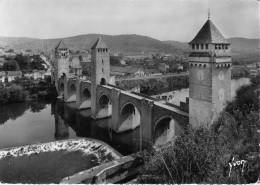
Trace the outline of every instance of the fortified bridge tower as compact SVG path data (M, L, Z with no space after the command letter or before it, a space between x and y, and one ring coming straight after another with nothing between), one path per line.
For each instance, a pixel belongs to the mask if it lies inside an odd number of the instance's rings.
M69 75L69 50L66 44L61 40L55 48L54 63L54 76L55 86L57 90L58 91L59 91L58 82L61 77L68 77Z
M189 60L189 123L194 126L195 125L209 125L213 123L219 115L226 105L226 102L231 100L231 63L230 44L222 35L217 28L212 22L209 18L195 37L189 44L190 51Z
M99 103L98 101L99 97L97 97L97 85L105 85L109 83L110 77L110 61L109 50L107 46L100 37L96 42L91 49L91 98L91 114L94 119L96 118L97 112L97 107ZM111 100L105 99L101 103L105 105L110 104L107 106L111 106Z

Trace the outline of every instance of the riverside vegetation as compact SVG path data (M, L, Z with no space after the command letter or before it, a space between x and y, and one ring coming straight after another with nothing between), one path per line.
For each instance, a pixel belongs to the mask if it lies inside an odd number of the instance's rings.
M236 98L228 104L218 120L210 127L187 128L182 135L176 138L173 142L166 146L161 150L156 152L151 149L147 149L145 156L145 164L138 178L138 183L255 183L259 177L260 169L259 144L259 137L257 132L260 128L259 115L260 76L260 75L251 79L251 84L244 86L237 90ZM246 165L238 165L234 168L229 167L233 164L234 160L239 161L235 164L243 164L239 162L243 160L246 161Z
M31 99L41 98L45 99L49 99L56 98L57 96L56 90L54 86L54 85L51 84L51 82L50 78L45 79L47 80L37 81L26 78L18 78L12 82L8 82L4 84L0 82L0 105L3 104L15 103L24 102Z
M175 90L179 90L183 88L188 88L189 84L189 76L187 75L181 75L181 76L161 77L156 78L152 78L145 80L141 79L135 80L124 80L116 82L116 86L120 87L124 89L131 89L135 87L140 86L140 93L144 94L149 96L171 91Z

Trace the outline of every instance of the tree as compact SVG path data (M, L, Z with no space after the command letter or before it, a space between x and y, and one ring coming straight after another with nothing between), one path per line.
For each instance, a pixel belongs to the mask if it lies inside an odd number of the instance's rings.
M14 71L19 70L19 66L16 61L12 60L11 61L5 62L3 65L3 70L6 71Z
M110 64L114 66L119 65L121 65L119 58L114 56L110 56Z
M28 70L29 68L29 66L30 56L24 55L26 56L20 55L16 55L15 59L17 62L20 68L20 70Z
M12 49L10 49L5 52L9 53L13 53L15 51Z

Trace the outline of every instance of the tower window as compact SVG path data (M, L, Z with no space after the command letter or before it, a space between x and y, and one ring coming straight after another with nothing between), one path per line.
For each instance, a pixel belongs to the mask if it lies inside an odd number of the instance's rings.
M195 49L195 45L193 43L192 45L192 49L194 50Z
M102 72L104 72L103 68L102 67Z
M199 49L199 44L196 44L196 49Z
M204 49L204 45L202 43L201 45L201 49Z
M104 62L102 58L102 60L102 65Z
M206 46L206 49L208 49L208 44L204 45Z

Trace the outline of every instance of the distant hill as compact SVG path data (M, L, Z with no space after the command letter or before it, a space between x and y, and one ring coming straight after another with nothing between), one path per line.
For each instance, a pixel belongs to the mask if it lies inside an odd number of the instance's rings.
M167 41L162 41L165 43L175 47L181 49L185 51L188 51L189 47L188 48L188 43L184 42L175 41L169 40Z
M14 46L24 43L35 41L40 40L38 39L33 38L21 37L0 37L0 46Z
M118 35L114 36L97 34L88 34L86 35L81 35L70 37L65 38L49 39L44 39L22 38L8 38L0 37L0 45L10 45L14 47L14 49L25 49L29 48L33 50L37 50L44 51L47 49L49 51L55 48L60 40L65 40L64 41L70 49L75 51L78 50L90 50L91 47L100 36L104 41L109 46L112 51L117 51L122 52L128 54L133 53L152 52L162 52L179 53L183 53L183 49L167 44L163 42L146 36L134 35Z
M228 40L232 45L232 51L239 51L237 52L243 51L252 52L256 52L258 51L259 53L260 40L258 39L251 39L235 37L233 38L229 38Z
M236 37L227 39L231 44L231 51L234 59L238 59L245 60L243 59L250 60L258 60L259 62L260 56L260 40L258 39L250 39L238 37ZM162 41L165 43L175 47L176 48L182 49L184 51L188 51L188 45L186 42L170 41Z
M110 48L112 52L119 51L117 52L122 52L125 54L139 54L143 52L148 53L163 52L167 53L171 53L181 55L188 52L188 45L186 42L170 41L162 41L145 36L137 35L134 34L130 35L114 35L116 36L97 34L88 34L84 35L80 35L71 37L64 38L48 39L40 39L21 37L0 37L0 45L8 45L13 46L14 49L28 49L44 51L49 51L55 48L59 41L63 39L70 49L74 51L79 50L89 50L96 40L100 37L105 41ZM251 39L236 37L230 38L227 40L232 44L231 47L232 55L237 59L243 59L255 60L259 59L259 39Z

